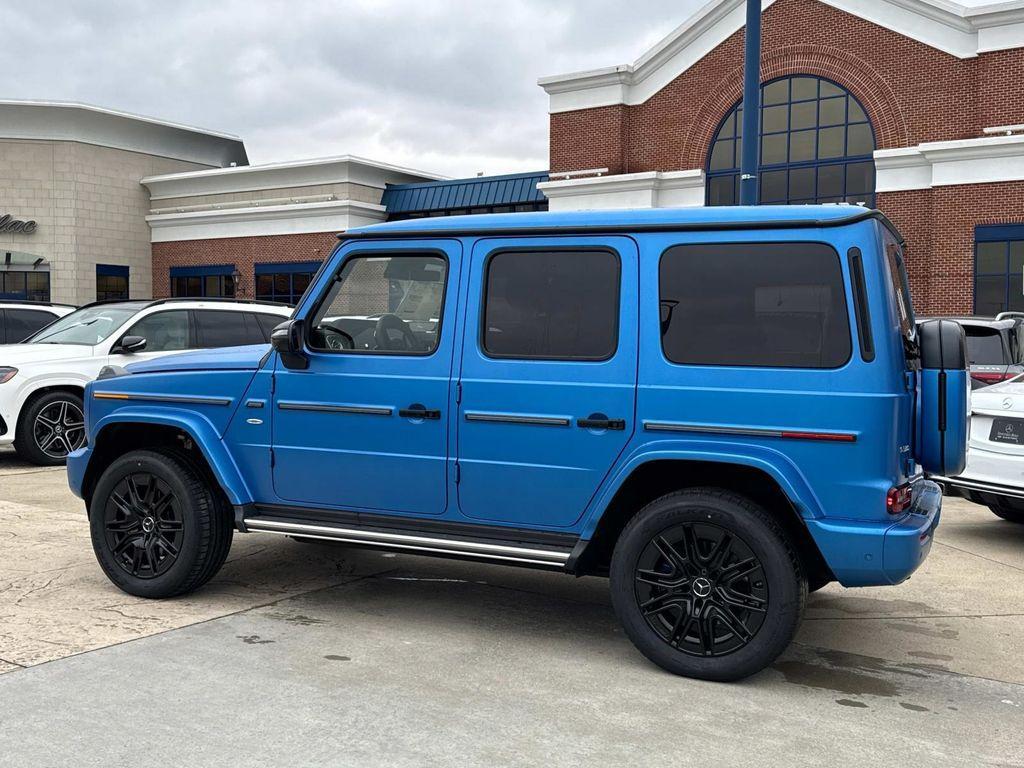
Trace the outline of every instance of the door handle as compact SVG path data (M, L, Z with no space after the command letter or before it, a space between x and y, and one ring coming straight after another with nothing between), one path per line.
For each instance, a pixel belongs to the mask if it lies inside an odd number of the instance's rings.
M626 424L625 420L621 419L614 419L589 417L577 419L577 426L586 429L591 429L621 431L625 430Z
M428 409L419 404L414 404L406 408L399 409L399 416L403 418L430 420L439 420L441 417L441 410Z

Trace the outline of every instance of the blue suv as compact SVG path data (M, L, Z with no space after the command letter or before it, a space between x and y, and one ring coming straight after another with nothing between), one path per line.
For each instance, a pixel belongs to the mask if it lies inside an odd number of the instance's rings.
M964 465L967 385L962 330L947 320L915 325L899 235L880 213L854 207L823 206L488 215L387 223L345 233L288 322L274 330L272 345L184 354L107 371L86 390L88 445L68 460L71 488L86 501L96 555L107 576L127 593L158 599L190 592L214 576L224 562L234 531L270 533L399 551L609 577L614 608L633 643L652 661L677 674L716 680L742 679L771 663L795 636L808 593L834 580L846 586L890 585L907 579L929 552L942 493L922 472L956 475Z

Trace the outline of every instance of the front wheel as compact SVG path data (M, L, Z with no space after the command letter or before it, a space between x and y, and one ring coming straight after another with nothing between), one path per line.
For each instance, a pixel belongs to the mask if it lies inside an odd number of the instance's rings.
M995 497L995 501L988 505L990 510L997 516L1004 520L1015 523L1024 524L1024 500L1016 499L1008 497Z
M188 593L200 587L217 573L227 557L233 534L231 515L195 465L185 456L173 452L137 451L124 455L108 467L98 482L90 504L90 528L93 547L100 566L114 584L129 594L150 598L166 598Z
M630 521L617 542L611 564L610 579L613 604L624 629L637 648L654 663L675 674L714 681L734 681L752 675L772 663L790 643L800 623L809 585L799 558L783 530L766 511L741 495L718 489L695 489L668 494L649 504Z
M15 449L21 457L32 463L43 466L61 465L66 462L68 454L85 445L86 436L82 398L74 392L57 390L42 394L29 401L24 408L15 432Z

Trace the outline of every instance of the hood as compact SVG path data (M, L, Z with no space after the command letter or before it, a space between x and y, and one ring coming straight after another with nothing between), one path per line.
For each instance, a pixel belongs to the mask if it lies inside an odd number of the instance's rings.
M93 357L94 348L87 345L65 344L50 344L35 343L31 344L18 344L0 345L0 366L10 366L17 367L29 363L64 362L77 359Z
M150 360L129 364L126 369L131 373L147 373L185 371L238 370L257 370L270 350L269 344L201 350L165 356Z

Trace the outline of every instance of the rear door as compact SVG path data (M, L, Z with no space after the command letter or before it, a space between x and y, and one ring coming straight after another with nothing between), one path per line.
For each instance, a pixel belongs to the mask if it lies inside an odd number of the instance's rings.
M633 240L621 237L589 238L539 238L479 241L473 249L460 381L461 399L458 420L458 496L461 513L477 520L516 525L563 527L576 523L633 432L637 369L637 248Z

